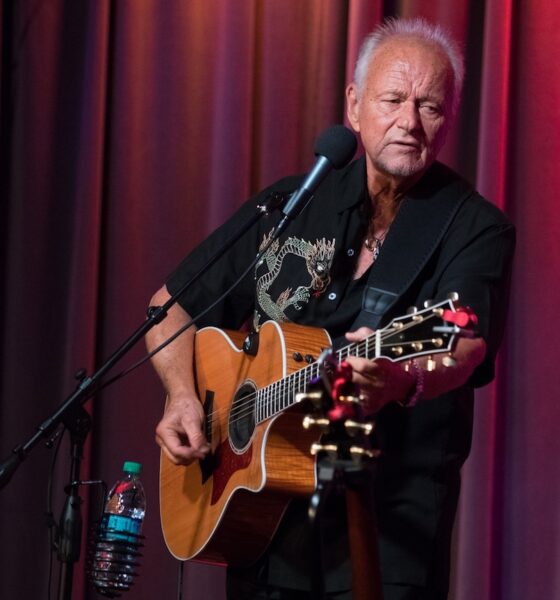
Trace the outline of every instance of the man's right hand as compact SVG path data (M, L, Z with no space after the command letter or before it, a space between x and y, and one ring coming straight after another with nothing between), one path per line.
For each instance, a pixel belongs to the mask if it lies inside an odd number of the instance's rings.
M153 364L167 391L168 397L164 414L156 429L155 439L166 455L175 464L188 464L194 460L203 458L211 450L203 432L204 411L196 392L193 369L194 340L196 327L191 327L165 348L152 357ZM169 310L166 318L147 333L146 340L148 350L152 351L191 320L190 315L178 304L174 304ZM166 288L162 287L152 298L150 306L162 306L169 300L170 296Z
M210 447L203 433L204 412L201 404L197 396L168 397L164 414L156 429L156 441L169 459L175 464L190 464L193 460L204 458L210 452Z

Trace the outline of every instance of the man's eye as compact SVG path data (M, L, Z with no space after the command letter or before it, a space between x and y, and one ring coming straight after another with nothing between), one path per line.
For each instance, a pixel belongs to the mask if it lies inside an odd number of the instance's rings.
M441 114L441 111L439 107L435 105L431 105L425 104L420 106L421 110L427 114L432 115L437 115Z

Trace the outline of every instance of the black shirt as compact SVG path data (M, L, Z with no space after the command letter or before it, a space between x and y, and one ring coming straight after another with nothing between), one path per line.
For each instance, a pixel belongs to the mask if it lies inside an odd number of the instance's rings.
M464 387L406 410L392 402L376 415L378 443L382 451L376 482L376 489L382 575L385 583L431 584L446 590L449 565L449 544L459 489L459 470L470 449L472 422L472 388L489 382L493 375L493 363L504 328L515 234L512 226L500 211L473 190L459 208L442 239L416 277L380 324L429 299L438 300L458 291L463 305L471 307L478 316L480 332L487 344L487 357ZM342 170L329 174L311 202L236 289L198 322L199 326L210 325L238 329L249 317L255 329L267 319L324 327L336 339L350 329L360 309L364 287L375 282L377 269L390 259L395 265L407 251L407 239L397 233L407 204L422 200L429 215L431 197L442 180L454 180L459 177L437 162L406 196L370 274L353 281L354 268L366 230L366 205L365 162L363 157ZM270 217L254 227L179 302L192 317L203 310L241 275L263 244L279 217ZM267 569L260 569L272 583L309 590L308 540L302 525L304 514L302 505L292 509L265 559ZM241 225L270 192L290 193L296 189L301 177L287 177L247 202L231 219L191 253L166 282L172 294L211 256L220 243ZM328 590L347 589L350 585L343 514L332 510L327 522L331 562L326 582ZM411 229L409 235L422 235L422 230Z

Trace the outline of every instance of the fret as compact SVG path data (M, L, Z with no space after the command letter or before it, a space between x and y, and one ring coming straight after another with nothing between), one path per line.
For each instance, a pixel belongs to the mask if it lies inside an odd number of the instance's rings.
M263 415L266 409L266 387L257 390L255 406L254 412L255 414L255 421L257 424L263 422Z
M286 407L287 388L289 381L288 379L280 381L277 390L279 401L279 412L284 410Z
M265 409L262 416L263 420L269 419L273 410L274 393L275 383L269 385L264 388L265 392Z
M281 408L281 395L279 390L278 389L279 386L276 383L273 393L273 400L274 398L272 413L273 414L280 412Z
M289 385L285 395L285 404L286 408L291 406L294 398L297 391L299 375L299 371L294 372L289 378Z
M334 354L335 359L338 364L351 356L361 357L374 360L382 356L395 357L400 360L419 355L447 351L452 347L454 336L452 331L450 335L442 336L446 338L436 346L434 342L430 348L424 348L422 352L413 352L410 336L406 332L429 318L443 322L441 316L443 308L436 312L433 307L417 313L412 317L406 316L395 319L385 328L376 330L373 334L359 342L347 345L337 350ZM258 424L280 413L295 404L295 398L298 393L304 392L311 381L319 376L319 364L315 362L292 373L288 376L278 381L272 383L258 391L256 395L255 417ZM454 311L454 306L447 301L439 303L437 307L447 306L449 310ZM427 339L419 336L424 344L432 342L431 338ZM389 339L394 340L395 348L391 344L387 343ZM383 338L386 338L385 343L386 351L383 347ZM423 314L425 315L422 320L417 317ZM432 328L429 333L423 335L429 335L436 328Z
M285 391L284 400L285 404L285 408L289 407L292 403L292 399L295 395L297 387L298 371L290 376L287 380L287 385Z
M286 393L286 380L281 380L278 384L277 388L278 406L278 412L282 412L285 407Z
M304 391L306 388L310 380L310 373L312 370L312 365L301 370L301 375L299 383L297 392L299 393Z
M279 397L278 383L276 382L269 386L268 385L269 393L269 409L267 412L267 419L278 412L278 408L277 405Z
M306 368L304 368L294 373L292 390L289 399L289 404L291 405L295 402L295 398L297 394L301 389L302 385L302 378L305 379L305 374Z
M274 386L268 386L265 388L264 409L262 412L262 419L266 419L270 417L271 407L271 401L273 396L273 392Z

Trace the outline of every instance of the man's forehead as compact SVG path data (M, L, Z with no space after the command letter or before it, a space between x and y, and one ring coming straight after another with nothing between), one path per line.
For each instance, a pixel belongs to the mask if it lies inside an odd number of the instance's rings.
M428 78L433 83L453 77L453 71L449 59L443 50L437 45L426 41L401 37L390 39L380 45L372 58L368 71L368 79L385 84L398 86L407 78Z
M382 54L391 52L396 53L404 53L412 51L421 51L445 56L446 54L442 47L437 42L409 35L395 35L381 42L380 43L374 53L374 57Z

